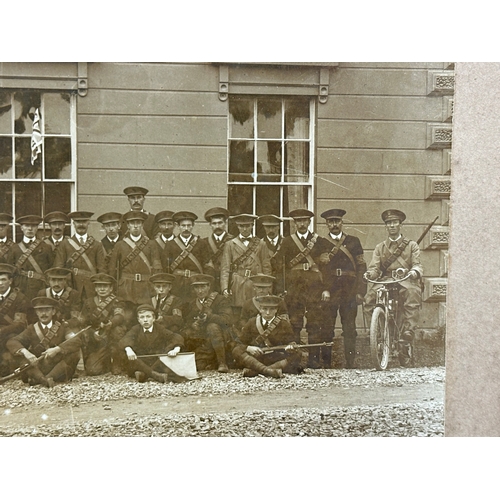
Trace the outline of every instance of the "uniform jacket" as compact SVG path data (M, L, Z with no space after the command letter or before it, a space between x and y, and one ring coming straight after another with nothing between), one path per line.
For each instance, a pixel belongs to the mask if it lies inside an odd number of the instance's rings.
M137 355L158 354L165 354L176 347L184 348L184 341L182 336L154 323L152 333L145 333L143 327L139 324L131 328L119 342L119 349L122 350L126 347L131 347Z
M11 238L7 238L6 242L0 242L0 263L7 263L7 258L9 250L13 244L14 243L12 239Z
M59 307L58 320L63 319L67 321L78 316L81 309L81 296L79 292L68 286L63 291L60 298L58 300L52 292L50 287L40 290L37 295L39 297L46 297L53 298L59 302Z
M225 329L229 328L231 324L232 314L231 304L229 299L220 294L217 294L210 307L205 324L214 323L218 324L221 328ZM202 305L198 299L195 299L183 305L183 314L185 326L189 326L192 325L196 318L202 311Z
M251 298L244 302L243 306L242 306L240 318L238 322L238 325L240 329L248 322L248 320L258 315L259 311L255 298ZM281 299L278 305L277 315L284 316L288 319L288 312L286 304L284 299Z
M183 302L179 297L170 294L160 302L157 295L151 297L149 302L155 309L157 320L156 318L156 323L174 332L178 332L182 327L184 323L182 310Z
M18 289L11 287L7 297L0 305L0 327L11 325L13 323L25 324L28 305L25 295Z
M249 279L251 275L261 273L270 275L272 271L269 256L269 252L265 243L261 239L254 237L249 243L249 247L256 238L259 241L253 253L234 269L233 263L247 251L248 247L243 244L238 236L225 243L221 264L221 268L220 272L221 276L221 290L231 289L233 300L233 306L241 307L246 299L253 298L253 282Z
M143 212L147 213L147 218L144 222L143 227L143 234L147 236L150 239L154 239L159 229L155 221L155 215L146 211ZM122 238L128 234L128 227L126 221L123 221L120 230L120 234Z
M238 342L246 346L252 345L253 346L264 347L267 345L259 338L261 334L259 331L257 324L262 322L260 314L248 320L238 337ZM283 318L268 336L269 342L271 346L286 345L294 341L295 341L295 335L289 321ZM263 327L264 330L267 329Z
M101 239L101 242L103 247L105 258L105 267L108 268L109 264L110 256L117 242L121 240L121 236L119 236L117 241L116 242L112 242L106 235L105 237Z
M191 274L205 273L206 265L209 259L209 256L203 243L201 238L199 237L190 253L195 257L201 267L200 269L195 262L189 257L189 255L184 258L175 269L172 269L175 260L182 252L186 247L180 237L176 236L173 240L167 242L164 249L161 254L161 261L164 271L170 273L177 274L178 271L183 271L188 270ZM191 235L188 245L192 242L194 235ZM213 272L206 272L213 275Z
M54 260L55 258L55 254L57 247L62 241L57 244L57 246L54 242L54 241L51 236L47 237L42 240L52 249L53 255ZM67 236L63 236L63 241L67 239L69 238Z

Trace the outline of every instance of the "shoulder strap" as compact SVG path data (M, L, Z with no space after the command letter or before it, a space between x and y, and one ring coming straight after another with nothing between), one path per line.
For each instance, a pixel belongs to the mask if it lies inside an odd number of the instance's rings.
M23 242L19 242L19 247L23 253L19 258L15 265L16 268L21 269L24 264L30 257L33 252L42 242L42 240L37 239L27 247L26 247ZM40 270L35 269L36 272L40 272L40 275L44 273ZM32 261L29 262L33 265Z
M113 302L116 297L114 294L110 294L103 302L102 304L98 305L98 306L92 314L92 317L94 321L98 321L101 317L102 315L105 319L109 314L109 310L108 308L112 302Z
M411 240L404 238L398 245L395 251L385 260L381 263L380 267L381 273L385 273L392 263L396 261L400 256L407 246Z
M232 262L232 266L235 270L239 265L243 264L245 260L251 256L253 252L254 253L258 246L261 240L257 237L254 237L247 247L245 247L245 252ZM238 238L235 238L240 244L244 246Z
M18 290L17 288L14 288L9 295L4 301L0 307L0 316L3 316L4 320L5 320L9 323L12 323L12 319L6 314L10 307L11 307L17 296Z
M289 263L290 267L292 267L299 263L302 259L306 258L306 259L311 266L316 264L310 255L309 255L311 251L316 243L319 236L315 232L312 238L308 242L305 247L299 240L296 234L292 234L291 237L294 242L300 251Z
M329 253L330 259L334 257L340 250L348 257L350 261L353 266L354 270L357 270L356 262L351 253L347 247L343 245L347 235L345 232L339 240L333 240L328 233L327 239L335 245Z
M142 236L140 241L138 243L134 243L128 236L122 240L126 243L133 249L125 258L120 264L122 270L139 255L144 262L145 262L149 269L151 269L151 266L148 260L142 251L147 244L149 240L146 236Z
M81 257L83 258L89 269L92 274L96 274L96 270L94 266L87 255L86 256L86 251L91 247L95 240L92 236L89 236L85 244L81 246L71 238L68 238L68 242L76 251L72 253L70 257L70 261L74 264L76 260Z
M13 244L13 241L9 239L5 243L0 250L0 258L3 258L7 253L10 249Z
M184 249L182 244L178 237L174 238L175 243L182 249L181 253L174 261L170 267L170 271L173 272L180 264L185 258L189 257L196 266L201 274L203 271L202 267L200 263L196 257L191 253L199 238L198 236L194 236L190 242Z
M278 315L276 315L272 322L269 324L265 330L262 325L260 320L262 315L258 314L256 318L256 326L259 333L258 339L263 341L267 347L271 347L271 343L268 338L272 332L278 325L281 321L282 317Z

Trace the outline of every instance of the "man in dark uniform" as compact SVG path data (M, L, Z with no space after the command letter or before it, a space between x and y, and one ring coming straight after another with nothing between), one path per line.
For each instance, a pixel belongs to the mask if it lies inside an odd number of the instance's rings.
M227 221L230 213L225 209L221 207L215 207L208 210L204 215L205 219L211 227L212 233L209 237L203 239L205 250L209 256L207 266L212 268L215 280L214 281L214 289L220 293L220 266L225 243L235 237L227 232Z
M10 248L13 244L13 239L8 235L9 230L9 226L14 218L10 214L0 213L0 263L7 263L7 255Z
M145 382L150 378L162 383L183 381L183 378L178 376L167 367L156 354L163 354L174 357L184 348L184 342L182 336L172 332L155 323L155 316L153 307L148 304L142 304L137 309L137 318L139 324L131 328L120 342L119 346L121 350L125 351L127 359L127 369L129 376L135 377L138 382ZM151 356L139 358L147 355Z
M202 273L206 271L211 274L209 268L205 269L207 262L207 255L204 251L204 247L199 236L192 233L197 216L194 213L186 211L180 211L173 215L174 222L180 229L180 234L166 244L161 256L162 268L176 277L176 281L172 290L173 294L179 297L184 301L192 298L192 289L190 286L190 276Z
M383 212L382 216L388 235L386 240L376 245L366 274L367 278L374 280L392 280L392 272L399 268L403 268L405 275L409 274L410 278L401 282L399 295L401 299L403 318L401 341L403 341L401 362L402 366L407 366L411 359L409 351L409 347L414 337L415 330L418 324L420 310L422 301L420 281L423 275L423 268L420 261L420 249L417 243L404 237L401 232L402 224L407 217L402 211L390 209ZM370 285L365 298L365 312L369 321L375 306L377 290L383 285Z
M40 384L52 388L55 382L64 382L69 380L73 377L79 357L79 352L71 348L65 349L60 347L68 332L67 327L54 319L58 304L56 300L45 297L36 297L31 301L38 317L38 321L7 341L7 348L14 357L19 365L26 361L32 366L25 372L23 379L33 385ZM38 356L42 358L37 361Z
M48 224L51 232L50 236L43 239L44 242L48 244L51 248L54 254L55 259L55 252L57 247L63 240L69 238L63 234L67 223L70 224L70 220L68 216L62 212L56 211L47 214L44 219L45 224Z
M88 229L93 212L83 211L76 211L68 214L73 223L75 229L75 233L72 237L62 241L57 247L54 262L54 267L61 267L72 270L73 276L73 287L81 294L82 300L89 297L93 297L95 293L93 284L90 280L91 275L105 271L105 257L102 243L96 240L88 234Z
M257 216L249 214L240 214L232 217L238 228L239 235L227 242L224 247L221 264L221 291L227 297L232 296L233 313L236 318L240 316L242 306L245 301L253 297L254 289L250 276L260 273L271 275L271 266L268 250L265 243L260 238L252 236L253 227Z
M58 301L58 309L55 318L58 321L74 322L78 319L81 308L81 298L80 293L72 288L69 284L71 277L71 271L64 268L50 268L45 273L46 281L49 286L37 292L39 297L47 297L52 298Z
M231 314L231 307L228 299L212 289L214 277L206 274L199 274L191 277L190 282L197 297L183 306L183 314L185 325L181 333L185 339L187 351L195 351L196 367L200 370L207 370L217 368L220 373L228 373L227 347L232 339L230 334Z
M101 223L102 227L106 234L101 240L105 256L105 267L108 268L111 253L115 245L121 238L119 233L122 214L115 212L108 212L101 215L96 220Z
M323 289L321 274L313 257L317 251L316 247L321 237L308 230L314 213L306 209L297 209L290 212L288 216L293 218L297 230L289 236L285 237L280 250L274 259L276 268L281 270L278 274L278 291L286 293L285 300L290 316L290 321L295 333L295 342L300 343L300 333L304 325L304 319L307 315L307 331L310 338L315 338L321 329L324 315L321 305L321 297ZM309 367L318 367L316 360L310 357Z
M4 376L12 372L14 369L11 365L11 357L6 351L6 343L8 339L23 331L27 327L26 316L28 305L26 298L22 292L13 287L13 276L15 272L15 267L4 263L0 263L0 375Z
M160 255L164 249L167 242L173 240L175 236L173 230L174 232L174 223L173 218L174 212L166 210L158 213L155 217L155 222L159 229L159 231L154 240L158 243Z
M158 227L155 222L155 215L144 210L145 196L149 192L146 188L135 186L124 188L124 194L127 195L131 211L136 211L144 213L147 216L144 222L143 229L144 234L150 239L154 239L158 231ZM123 237L127 232L127 225L124 219L120 233Z
M235 360L238 364L244 367L243 377L251 377L260 374L275 378L283 378L283 372L296 374L302 372L301 361L301 352L295 348L296 344L294 341L295 335L289 321L277 314L278 306L281 298L277 296L262 296L257 299L260 312L257 316L248 320L237 340L232 352ZM286 348L265 353L263 349L275 346L286 346Z
M157 243L143 234L143 224L147 217L146 213L139 211L129 211L122 216L127 225L127 235L116 244L110 258L108 275L119 276L117 296L130 304L138 305L149 301L152 289L149 279L151 275L162 271Z
M272 267L272 275L277 277L277 274L282 267L278 264L278 268L275 268L276 264L274 259L279 251L283 242L283 236L280 235L280 226L282 219L272 214L270 215L264 215L259 217L258 220L262 225L266 234L263 240L265 242L268 249Z
M151 304L155 309L156 323L174 332L179 332L184 324L182 312L183 301L178 297L170 293L175 280L175 276L167 273L158 273L151 276L149 281L154 286L155 294L151 298Z
M44 272L52 266L53 260L53 256L52 249L40 239L36 237L39 225L42 221L41 217L34 215L27 215L17 219L17 223L21 225L21 229L23 233L23 239L18 243L14 243L10 249L7 258L7 262L17 268L18 278L17 285L26 297L28 301L37 296L38 292L45 287L45 279Z
M366 265L361 244L357 237L346 234L343 230L343 217L346 212L342 209L331 209L322 213L321 217L325 219L329 232L326 238L322 238L318 243L315 255L319 254L316 259L323 278L323 288L322 299L328 313L327 322L315 336L309 336L309 343L331 342L337 316L340 315L346 364L346 368L354 368L356 336L356 318L358 305L362 303L366 290L366 284L363 280L363 276L366 271ZM309 355L316 359L321 360L324 368L331 368L331 347L309 348Z

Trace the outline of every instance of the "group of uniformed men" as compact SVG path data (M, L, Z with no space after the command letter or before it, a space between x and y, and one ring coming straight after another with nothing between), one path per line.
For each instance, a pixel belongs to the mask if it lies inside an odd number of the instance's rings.
M375 304L376 286L367 292L366 278L381 279L390 276L393 269L403 267L411 275L404 288L405 340L412 341L421 302L419 280L422 275L418 245L400 234L405 214L395 209L382 213L389 237L377 246L367 269L359 239L343 231L344 209L331 209L321 214L329 233L323 237L308 230L314 213L305 209L292 210L287 216L295 222L295 232L285 238L280 235L281 218L273 215L230 214L225 208L215 207L204 213L213 233L204 239L193 232L197 215L187 211L174 212L166 210L154 215L143 210L147 188L129 187L124 190L131 207L125 214L110 212L97 217L107 235L99 242L87 233L93 212L51 212L43 218L31 214L16 219L24 237L16 244L7 235L12 216L0 213L0 376L22 366L21 378L27 383L52 387L55 383L71 380L76 371L90 375L127 373L141 382L151 379L161 382L180 381L154 353L175 357L181 351L194 351L197 369L227 372L230 367L243 368L243 376L264 375L280 379L284 373L300 373L306 368L331 368L332 345L301 348L301 343L318 344L332 342L337 315L341 318L346 368L353 368L356 348L356 318L358 305L364 302L368 315ZM50 227L50 235L40 240L36 235L41 222ZM263 239L253 236L255 221L260 221L266 233ZM228 218L236 223L239 235L227 234ZM72 221L75 235L64 236L65 227Z

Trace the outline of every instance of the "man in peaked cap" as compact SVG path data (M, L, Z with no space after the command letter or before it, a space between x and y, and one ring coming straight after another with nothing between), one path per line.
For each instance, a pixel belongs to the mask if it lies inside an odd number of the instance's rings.
M54 253L55 257L55 251L57 247L63 240L69 238L64 235L65 228L67 224L70 224L70 220L68 216L62 212L56 211L46 214L44 220L45 224L48 224L50 229L51 234L47 237L42 240L49 245Z
M11 366L11 357L6 350L6 343L8 339L23 331L26 326L26 316L28 305L25 295L13 286L13 278L16 268L6 263L0 263L0 376L5 376L12 372L15 367Z
M122 240L116 244L109 261L109 274L118 279L118 297L127 302L130 306L148 302L151 296L152 288L149 280L150 276L162 271L158 246L155 241L148 238L142 231L144 222L147 218L146 213L139 211L129 211L122 216L127 226L127 233Z
M410 278L400 283L400 296L403 309L402 339L404 342L402 355L399 360L403 366L407 366L411 361L410 348L418 322L422 299L420 281L423 275L423 268L420 262L420 249L417 243L403 236L401 232L402 224L407 217L402 211L393 209L383 211L382 216L388 236L386 240L376 245L365 277L374 280L392 280L392 272L401 267ZM369 321L376 302L376 294L381 285L369 285L365 298L365 312Z
M175 239L174 230L175 225L173 219L174 212L166 210L158 213L155 217L155 222L159 229L158 233L155 238L155 240L158 244L160 253L163 251L167 242Z
M343 229L343 217L346 212L342 209L331 209L322 213L321 217L325 219L328 232L327 236L318 242L317 249L319 255L316 259L323 278L323 288L322 297L325 313L325 321L320 330L309 337L309 343L332 342L337 315L340 315L346 364L346 368L354 368L355 348L357 332L356 327L356 318L358 305L362 303L366 290L366 284L363 279L366 268L362 247L359 239L346 233ZM309 349L309 356L317 363L321 364L325 368L331 368L331 361L332 351L331 347L321 347Z
M0 213L0 263L5 263L7 258L7 254L10 248L13 244L13 239L8 235L9 230L9 226L14 218L10 214Z
M52 250L49 245L37 238L37 233L39 225L42 221L41 217L34 215L29 215L18 218L16 222L21 226L23 237L21 241L12 245L7 256L7 262L17 268L17 285L29 301L36 296L39 291L45 287L45 279L44 272L52 266L53 262L53 255Z
M233 311L235 318L239 316L244 302L253 296L254 287L250 277L257 273L271 274L271 266L268 250L265 243L260 238L252 236L253 227L257 216L250 214L241 214L231 217L238 227L239 234L225 244L221 262L221 289L223 294L228 297L232 294Z
M180 232L174 239L166 243L165 247L161 255L162 268L176 277L172 293L180 297L183 301L188 300L193 296L189 281L191 276L195 274L206 273L213 274L213 270L207 267L208 256L206 252L199 236L193 234L193 230L197 215L188 211L180 211L173 214L173 219Z
M229 346L232 339L230 334L231 316L231 306L228 299L212 289L214 279L212 275L198 274L190 277L190 283L194 290L196 298L183 306L183 314L185 326L181 332L186 342L186 348L190 351L194 351L197 369L202 370L216 369L222 373L228 373L228 355L230 351Z
M276 313L281 299L279 296L258 296L259 314L248 320L238 337L232 352L235 361L244 368L243 377L251 377L260 374L274 378L283 378L283 372L296 374L303 371L301 364L301 352L295 348L296 344L294 341L295 335L289 321ZM263 348L286 345L285 350L277 350L265 354Z
M208 255L207 260L207 266L212 268L215 280L214 283L214 290L220 292L220 268L223 250L226 243L235 237L227 232L227 221L230 213L224 208L220 207L214 207L206 211L204 218L208 222L213 233L202 240L204 247L204 252Z
M122 214L115 212L108 212L101 215L96 220L101 223L102 227L106 234L101 240L105 256L105 266L108 267L111 253L115 245L121 238L119 231L120 229Z
M174 332L178 332L184 324L182 312L183 301L178 297L170 293L175 282L175 276L167 273L158 273L151 276L149 280L152 284L155 290L155 294L151 298L151 304L154 308L156 317L156 323Z
M155 215L144 210L145 196L149 191L145 188L137 186L131 186L124 189L123 192L128 198L130 206L130 210L143 212L147 217L144 222L143 229L144 233L151 239L155 237L158 231L158 227L155 222ZM127 228L125 220L122 225L121 232L122 236L126 234Z
M308 230L314 213L306 209L297 209L290 212L287 216L293 219L295 226L295 232L284 238L282 245L274 260L275 268L281 270L277 275L277 291L286 293L285 300L290 316L290 322L295 333L295 342L300 343L300 333L304 326L304 320L307 310L307 329L308 335L314 337L319 332L323 325L324 315L321 305L321 296L323 287L321 274L314 258L318 254L317 245L321 239L319 235ZM310 367L317 367L310 357Z
M275 264L274 259L280 249L283 242L283 237L280 233L280 225L283 220L275 215L273 214L260 216L257 221L262 225L266 234L263 239L268 249L272 267L272 275L276 277L278 270L274 268Z
M23 379L33 385L40 384L51 388L55 382L64 382L69 380L73 377L79 358L79 351L60 347L69 332L65 325L54 319L58 305L57 301L51 298L43 297L36 297L31 302L38 319L35 323L30 325L23 331L7 341L7 348L20 366L27 361L31 366L25 373Z
M91 275L105 271L105 256L103 247L101 242L96 240L87 233L93 212L84 211L75 211L68 214L74 225L75 233L72 237L65 240L58 245L55 254L54 267L61 267L72 270L74 288L81 294L82 300L88 297L93 297L95 292L93 285L90 280Z

